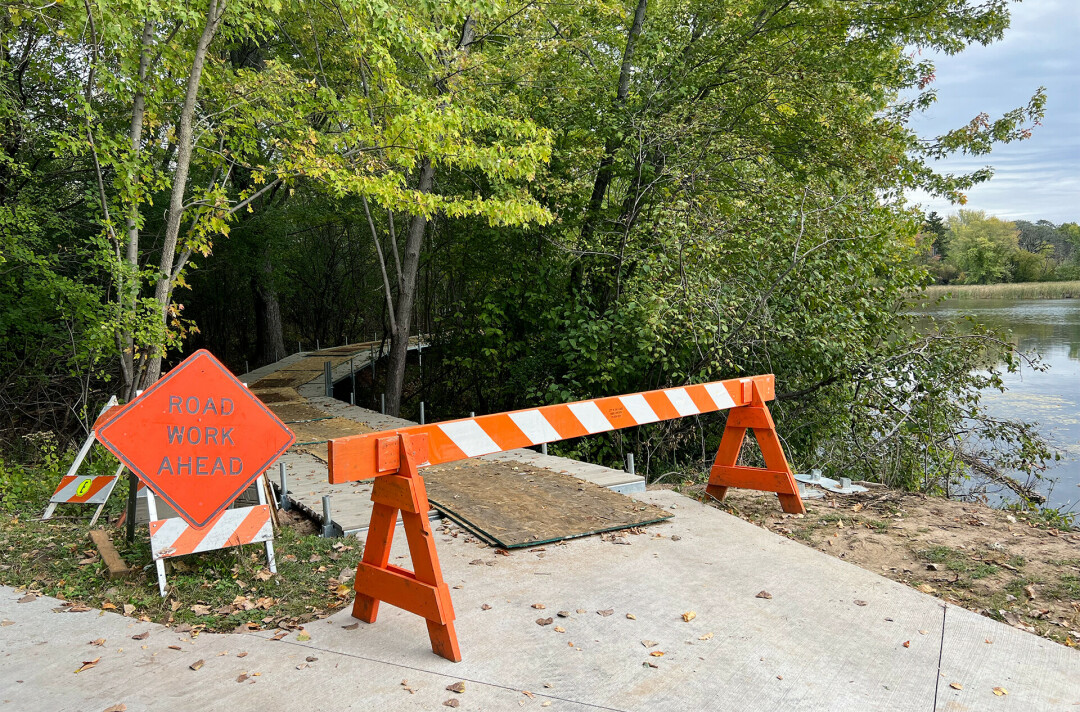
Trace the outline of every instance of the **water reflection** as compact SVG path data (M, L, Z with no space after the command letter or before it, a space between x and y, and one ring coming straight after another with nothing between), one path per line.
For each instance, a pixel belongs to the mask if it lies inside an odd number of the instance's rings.
M939 320L958 319L969 316L984 324L1009 331L1020 350L1038 352L1049 369L1041 373L1025 366L1017 373L1003 375L1009 390L1003 394L994 391L986 394L986 403L992 413L1004 417L1038 422L1042 433L1063 456L1063 461L1049 463L1045 476L1059 480L1050 493L1049 506L1067 507L1080 500L1080 299L1041 300L979 299L952 299L924 310Z

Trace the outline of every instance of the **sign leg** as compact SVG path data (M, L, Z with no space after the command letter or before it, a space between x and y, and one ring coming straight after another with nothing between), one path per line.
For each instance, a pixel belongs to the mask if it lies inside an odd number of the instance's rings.
M164 558L156 558L155 562L158 579L158 584L160 595L164 598L166 594L166 575ZM152 522L157 520L156 499L152 491L147 488L147 504L149 520ZM132 531L134 518L133 514L129 520L129 531Z
M269 570L273 573L277 573L275 554L272 540L267 540L265 543L267 561ZM258 501L260 505L267 505L266 489L270 486L264 475L260 477L257 485L258 497Z

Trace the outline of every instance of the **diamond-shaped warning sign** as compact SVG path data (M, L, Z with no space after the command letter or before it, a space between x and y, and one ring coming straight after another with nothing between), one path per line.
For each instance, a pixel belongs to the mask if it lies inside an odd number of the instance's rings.
M199 350L118 412L114 412L96 431L98 440L130 468L154 493L162 497L193 527L203 527L228 506L296 440L294 434L246 388L207 350Z

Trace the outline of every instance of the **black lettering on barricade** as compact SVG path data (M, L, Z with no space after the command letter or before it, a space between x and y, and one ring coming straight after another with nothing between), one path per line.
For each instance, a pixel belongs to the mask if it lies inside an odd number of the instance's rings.
M221 444L224 446L226 439L230 445L235 445L231 435L234 428L223 428L220 433L221 439Z
M199 456L195 458L196 465L195 472L196 476L205 476L210 474L207 468L207 462L209 458L205 456Z
M182 413L182 397L177 395L170 395L169 397L168 414L173 413L173 408L175 407L177 413Z
M185 469L187 475L191 476L191 457L182 457L178 456L176 460L176 475L182 474Z
M229 475L238 475L242 473L243 469L243 462L241 458L235 457L229 457Z
M211 456L164 456L161 461L156 474L208 476L220 475L235 476L242 474L244 469L243 459L237 457L229 457L227 466L224 457L214 457L211 465ZM219 446L236 446L233 437L234 428L209 426L203 427L166 424L169 445L194 445L203 444ZM210 396L204 402L197 396L170 395L166 414L230 416L235 410L235 402L229 398L220 398L217 402Z
M209 475L213 476L219 469L222 475L227 475L228 473L226 471L221 457L217 457L211 470Z
M161 475L164 471L171 475L175 474L171 465L169 458L167 456L162 458L162 461L156 474Z

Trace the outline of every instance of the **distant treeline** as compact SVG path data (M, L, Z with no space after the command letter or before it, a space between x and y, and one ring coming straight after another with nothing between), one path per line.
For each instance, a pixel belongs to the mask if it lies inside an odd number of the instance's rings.
M937 284L986 284L1080 280L1080 226L1075 221L1058 225L1046 220L1034 222L1019 220L1010 222L991 216L982 211L962 210L944 220L934 211L928 215L918 237L919 244L918 261L927 268Z

